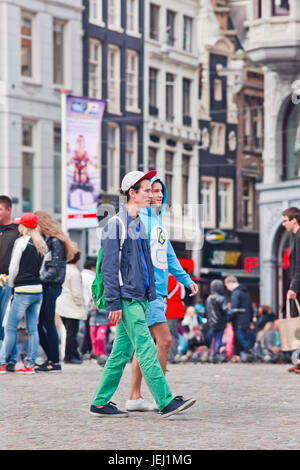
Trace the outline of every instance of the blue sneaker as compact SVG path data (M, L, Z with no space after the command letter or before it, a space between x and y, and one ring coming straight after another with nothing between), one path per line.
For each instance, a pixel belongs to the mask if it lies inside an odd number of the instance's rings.
M184 400L182 396L176 396L160 413L164 419L171 416L188 408L195 404L196 400L194 399L190 399Z
M107 402L109 403L103 406L97 406L91 405L90 410L90 414L100 417L119 418L128 417L128 413L118 410L116 404L112 402Z

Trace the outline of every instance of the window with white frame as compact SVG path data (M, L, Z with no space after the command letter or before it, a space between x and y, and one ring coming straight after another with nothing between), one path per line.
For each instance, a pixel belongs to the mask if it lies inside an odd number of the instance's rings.
M126 173L138 170L138 155L137 146L138 146L137 129L134 127L130 126L126 126L126 132L125 155L125 167Z
M126 30L128 34L132 33L137 34L139 31L139 23L138 21L139 17L138 0L127 0L126 7Z
M206 177L201 177L201 202L204 207L204 217L205 215L204 223L205 228L216 228L216 181L214 177L204 176Z
M89 22L101 24L103 21L102 2L102 0L89 0Z
M33 77L33 15L27 12L22 11L21 14L21 75L24 77Z
M108 76L107 74L108 82L108 111L111 113L120 113L120 50L117 46L109 44L108 49Z
M262 151L263 143L263 110L259 107L257 106L253 111L253 124L254 144L254 148L255 150L260 152Z
M193 19L189 17L185 16L184 15L183 22L183 50L187 51L188 52L192 52L192 46L193 42L192 38L193 34Z
M138 52L131 50L127 50L126 53L126 109L132 111L138 111L138 92L139 86L138 79L139 75L138 74Z
M34 157L35 153L34 146L34 123L23 119L22 124L22 208L23 212L33 212L34 208Z
M217 101L222 101L223 97L222 88L222 80L220 79L215 79L214 82L214 100Z
M290 7L289 0L272 0L272 15L275 16L288 16L290 13Z
M245 229L252 230L254 221L254 183L253 179L249 178L244 178L243 181L243 194L242 192L243 204L242 203L243 210L242 214L243 220L243 228Z
M149 171L154 170L156 170L157 162L157 155L158 149L154 147L149 147L148 150L148 169Z
M62 85L64 82L64 22L59 20L54 19L53 22L53 83Z
M244 111L243 122L243 143L245 148L247 149L251 147L251 110L249 106L248 105Z
M54 124L54 143L53 141L54 148L54 213L61 213L61 126L58 124Z
M219 178L218 185L219 207L219 228L225 228L229 229L233 228L233 180L228 178Z
M176 14L175 12L171 10L167 10L166 23L167 43L169 45L173 47L175 46L176 40Z
M117 192L119 185L119 153L120 149L119 140L120 140L119 135L119 126L114 123L108 123L108 127L107 160L107 192Z
M166 151L165 154L165 183L167 190L167 203L170 208L172 204L173 190L173 186L174 166L173 168L174 153L170 151Z
M174 95L175 81L175 77L174 75L170 73L166 73L166 120L173 123L175 115L174 110Z
M183 210L186 203L187 205L189 201L188 195L189 189L189 178L190 158L192 158L188 155L182 155L182 204Z
M149 104L150 110L156 108L157 108L157 90L158 70L156 69L151 67L149 70ZM152 113L150 112L150 114L154 114Z
M102 94L101 85L102 81L101 80L101 52L102 54L101 46L101 42L95 39L89 39L89 54L88 77L88 94L90 97L100 99Z
M159 10L160 10L159 6L152 3L150 5L150 14L149 18L150 22L150 28L149 36L150 34L150 39L157 41L159 40Z
M184 78L183 79L183 104L183 116L190 116L191 112L191 105L190 101L191 89L191 80Z
M219 123L213 122L215 123L211 123L211 143L210 152L213 154L220 155L224 155L225 153L225 134L226 128L225 124L221 123Z
M109 28L114 29L119 29L121 25L121 0L107 0L108 15L108 19L107 23Z

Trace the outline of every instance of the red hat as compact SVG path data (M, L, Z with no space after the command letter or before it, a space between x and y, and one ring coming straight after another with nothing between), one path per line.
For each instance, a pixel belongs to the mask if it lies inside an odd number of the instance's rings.
M31 229L35 229L37 227L38 223L38 219L36 215L32 213L24 213L20 219L18 223L26 227Z

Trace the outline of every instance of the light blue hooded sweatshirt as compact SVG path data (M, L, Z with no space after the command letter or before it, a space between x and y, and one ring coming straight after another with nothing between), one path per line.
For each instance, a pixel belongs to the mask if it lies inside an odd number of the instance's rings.
M167 189L163 181L156 177L151 179L151 186L155 181L159 181L163 187L163 203L159 215L156 214L151 207L151 205L147 208L143 209L139 212L139 216L144 226L147 233L151 251L151 256L154 269L155 286L157 295L168 297L168 277L169 273L173 275L175 279L186 287L188 287L193 282L191 278L181 266L178 260L174 250L168 237L168 233L160 218L166 208L167 200Z

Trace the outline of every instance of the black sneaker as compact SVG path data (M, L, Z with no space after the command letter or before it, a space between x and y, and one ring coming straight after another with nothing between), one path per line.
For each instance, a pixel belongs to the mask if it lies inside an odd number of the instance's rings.
M55 364L50 361L48 361L43 364L35 368L35 371L38 372L61 372L62 370L61 365L59 364Z
M195 404L196 400L194 399L190 399L184 400L182 396L176 396L160 413L164 419L171 416L188 408Z
M90 410L90 414L94 415L99 417L118 418L128 417L128 413L118 410L116 404L112 402L107 402L109 403L103 406L97 406L91 405Z
M9 372L15 372L15 364L13 363L8 363L6 366L6 371Z

